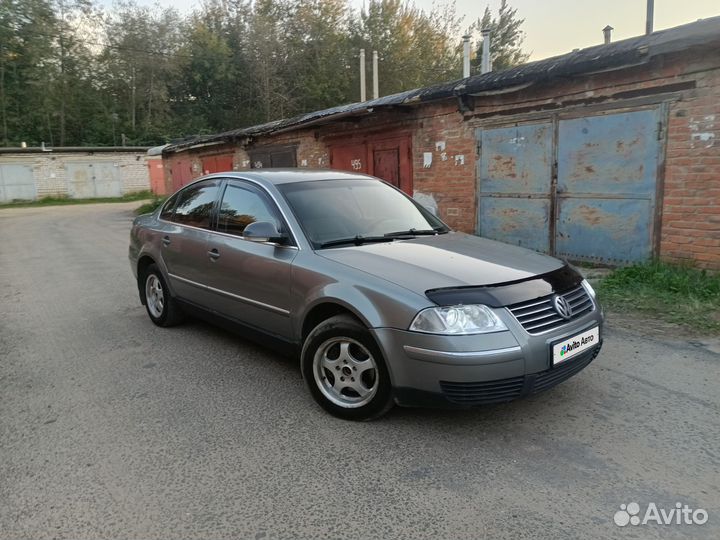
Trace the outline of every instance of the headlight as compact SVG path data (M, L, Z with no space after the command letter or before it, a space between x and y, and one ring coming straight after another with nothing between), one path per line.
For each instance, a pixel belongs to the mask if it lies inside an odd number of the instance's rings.
M593 299L596 298L596 294L594 289L592 287L587 280L583 279L582 284L585 288L585 289L588 293Z
M461 335L496 332L507 330L505 325L492 310L483 305L457 305L459 306L435 307L426 309L418 313L410 326L409 330L426 333L453 335Z

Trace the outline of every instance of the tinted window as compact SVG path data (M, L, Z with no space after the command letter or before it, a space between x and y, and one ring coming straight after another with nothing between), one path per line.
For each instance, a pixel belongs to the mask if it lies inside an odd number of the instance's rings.
M175 206L180 193L176 193L165 203L161 212L160 218L166 220L172 220L172 214L173 216Z
M402 193L382 182L373 180L329 180L321 181L290 183L278 186L285 196L308 238L315 246L330 241L361 236L380 236L401 231L434 229L440 231L447 230L446 226L437 218Z
M279 225L276 215L269 203L261 194L253 190L233 185L228 185L224 194L219 213L218 230L227 233L241 235L248 224L259 221L268 221Z
M209 228L214 204L217 194L218 186L214 183L201 183L188 188L179 193L179 197L172 220L175 222L196 227L205 228Z

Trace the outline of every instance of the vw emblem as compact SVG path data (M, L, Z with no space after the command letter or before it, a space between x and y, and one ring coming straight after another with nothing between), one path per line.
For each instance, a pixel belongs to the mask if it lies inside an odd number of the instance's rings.
M553 301L555 309L560 316L567 320L571 318L573 313L572 308L568 301L562 296L556 295Z

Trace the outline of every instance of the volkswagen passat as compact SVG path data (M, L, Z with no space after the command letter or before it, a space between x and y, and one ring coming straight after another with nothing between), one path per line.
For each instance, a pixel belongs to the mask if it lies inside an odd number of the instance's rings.
M380 416L393 405L470 406L503 402L545 390L579 372L595 358L601 348L603 315L592 288L572 267L557 259L518 247L453 231L429 211L392 186L374 177L335 171L269 170L209 175L179 190L154 213L137 217L132 228L129 255L141 298L151 320L160 327L178 324L186 313L201 314L297 353L303 377L314 399L330 413L349 419L364 420Z

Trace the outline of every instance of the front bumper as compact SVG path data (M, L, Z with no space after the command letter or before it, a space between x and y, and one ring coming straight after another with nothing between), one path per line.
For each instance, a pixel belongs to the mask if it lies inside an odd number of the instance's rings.
M409 406L464 407L504 402L546 390L578 373L596 358L601 348L603 336L602 330L603 316L600 307L596 304L596 310L558 329L538 335L528 334L512 316L502 317L509 331L490 334L467 336L438 336L387 328L373 329L374 335L386 358L394 388L396 403ZM551 350L554 343L595 327L600 327L600 343L553 367Z

